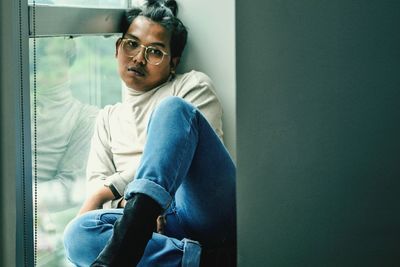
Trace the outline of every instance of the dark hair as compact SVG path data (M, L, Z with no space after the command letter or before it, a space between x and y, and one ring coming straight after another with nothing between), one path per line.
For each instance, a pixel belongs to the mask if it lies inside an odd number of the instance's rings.
M123 20L121 24L123 34L124 36L133 20L139 16L143 16L148 18L166 28L171 34L171 39L170 43L171 49L171 57L181 57L183 51L187 41L187 35L188 35L186 27L183 24L177 17L178 9L177 2L174 0L148 0L147 3L142 6L131 9L126 12Z

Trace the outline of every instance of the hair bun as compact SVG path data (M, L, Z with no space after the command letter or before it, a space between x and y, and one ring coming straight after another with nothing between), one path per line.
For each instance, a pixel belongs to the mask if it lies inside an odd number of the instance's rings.
M166 0L165 2L165 6L167 7L171 10L175 17L176 15L177 17L178 9L178 5L176 1L174 0Z
M147 5L148 7L153 6L158 7L162 7L170 9L174 16L177 16L178 10L178 5L176 1L174 0L147 0Z

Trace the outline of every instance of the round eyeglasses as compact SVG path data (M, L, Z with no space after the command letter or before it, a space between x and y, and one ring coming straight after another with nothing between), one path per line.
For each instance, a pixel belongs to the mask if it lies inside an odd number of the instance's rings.
M137 40L126 38L121 38L121 46L123 50L123 51L127 57L133 57L137 56L141 51L143 47L145 49L144 54L146 60L149 64L156 65L160 65L163 60L165 56L169 56L169 54L155 47L151 46L146 46L142 44L140 44Z

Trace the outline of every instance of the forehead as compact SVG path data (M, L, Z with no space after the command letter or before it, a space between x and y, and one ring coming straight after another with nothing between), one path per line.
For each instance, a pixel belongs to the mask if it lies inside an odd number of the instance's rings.
M126 35L138 38L142 43L162 43L166 46L168 46L170 41L170 34L168 30L158 23L153 21L150 19L143 16L139 16L133 20L131 24L126 33Z

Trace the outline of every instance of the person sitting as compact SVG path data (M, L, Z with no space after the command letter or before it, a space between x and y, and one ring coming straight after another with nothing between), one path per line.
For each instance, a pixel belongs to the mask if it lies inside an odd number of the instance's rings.
M235 165L222 141L222 109L210 78L201 72L193 71L182 74L175 73L187 40L187 29L177 17L178 8L175 0L153 1L127 11L126 20L123 24L123 36L116 41L116 55L120 77L126 85L126 96L124 101L104 108L98 116L90 150L87 170L89 193L77 217L65 228L64 243L68 259L77 266L198 266L200 259L200 245L203 255L221 247L235 252L236 238ZM163 215L162 235L154 233L159 215Z

